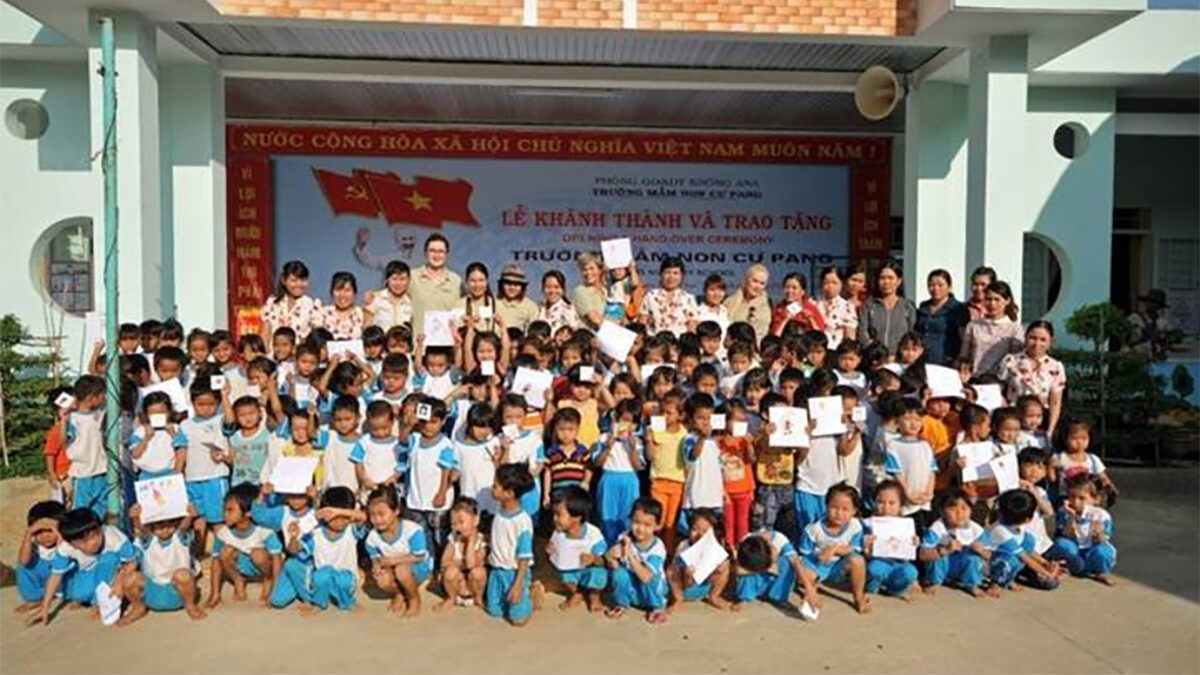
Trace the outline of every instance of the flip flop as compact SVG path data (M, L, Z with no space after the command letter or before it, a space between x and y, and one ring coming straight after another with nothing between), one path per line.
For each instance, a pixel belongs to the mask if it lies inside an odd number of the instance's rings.
M605 610L605 616L610 619L618 619L622 617L626 611L624 607L612 607Z

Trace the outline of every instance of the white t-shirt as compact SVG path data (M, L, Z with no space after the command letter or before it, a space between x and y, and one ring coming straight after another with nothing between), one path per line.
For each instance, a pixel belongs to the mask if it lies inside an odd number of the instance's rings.
M904 479L908 492L923 490L937 470L935 457L929 444L922 440L908 440L901 437L887 442L885 460L885 469L888 474ZM901 514L906 515L930 509L928 504L919 506L905 503Z
M408 451L409 467L406 495L406 503L409 509L428 511L445 511L450 507L454 497L453 488L448 489L444 503L440 508L433 505L433 500L440 486L443 470L453 470L457 468L452 443L444 436L440 436L427 446L419 434L411 434L409 441Z
M488 563L491 567L501 569L517 569L519 561L526 560L532 567L533 559L532 541L533 537L533 525L529 516L522 510L518 509L515 513L497 512L493 520L489 541Z
M141 556L141 570L149 580L161 585L171 584L173 575L177 570L186 569L192 577L199 576L200 566L192 557L190 546L192 538L190 532L177 531L164 541L154 536L136 540L136 546Z
M701 508L723 508L724 488L720 459L720 447L713 437L706 438L697 457L692 459L693 446L697 443L696 435L689 434L684 440L682 450L684 454L686 473L685 491L682 505L684 509Z
M602 472L623 473L633 473L635 470L630 460L629 453L626 442L621 440L615 440L602 467ZM599 456L603 450L608 444L612 434L603 434L600 439L593 454L594 458ZM634 436L635 454L640 458L644 457L641 440Z
M810 444L805 459L796 466L795 488L800 491L823 497L831 486L837 484L841 479L838 460L837 445L840 436L818 436L810 439Z
M361 464L367 477L376 484L382 483L394 474L400 473L398 464L399 446L397 439L393 437L376 438L370 435L359 437L357 444L352 448L349 459L355 464Z
M230 474L229 466L222 462L214 462L212 456L213 447L227 454L229 450L228 442L223 432L221 415L215 415L209 418L190 417L179 424L179 432L186 441L185 477L186 481L200 481L224 477Z
M460 493L464 496L473 497L478 503L480 510L495 514L499 506L491 494L495 476L495 459L501 452L499 438L493 438L483 442L464 439L455 441L453 445L455 458L458 465Z
M344 436L332 430L328 430L328 440L323 450L321 460L323 467L321 490L325 490L331 487L347 487L356 493L360 489L351 453L359 442L358 438Z

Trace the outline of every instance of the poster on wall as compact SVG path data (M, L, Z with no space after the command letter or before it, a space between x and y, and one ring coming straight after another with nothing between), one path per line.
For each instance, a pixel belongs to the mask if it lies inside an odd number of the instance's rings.
M270 186L254 193L270 195L271 228L269 261L304 260L310 269L313 294L327 299L332 273L345 270L357 275L360 291L380 287L386 263L398 259L414 267L423 263L423 242L436 231L451 242L451 267L460 271L473 260L487 264L493 286L505 264L518 263L530 280L530 294L539 297L541 275L554 268L565 273L569 288L580 281L575 259L584 251L600 252L603 241L629 237L638 266L649 286L657 285L658 267L668 255L685 260L688 287L699 294L706 276L720 274L733 290L750 264L763 263L772 272L772 296L786 272L809 274L823 264L844 264L848 257L883 256L890 238L886 232L888 149L887 140L676 133L372 129L234 126L229 129L230 156L270 158Z

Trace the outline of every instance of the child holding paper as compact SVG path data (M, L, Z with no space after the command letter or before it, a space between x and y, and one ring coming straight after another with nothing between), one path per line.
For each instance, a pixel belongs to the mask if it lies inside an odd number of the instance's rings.
M855 517L860 507L857 491L843 483L830 488L826 496L826 512L823 520L809 525L804 529L799 546L799 552L802 557L800 579L804 589L805 602L811 610L821 610L824 602L818 593L819 584L848 578L853 595L855 607L861 615L871 611L870 600L865 592L866 566L862 554L863 530L861 522Z
M433 573L433 561L428 551L424 531L416 522L402 518L400 501L395 489L389 486L373 490L367 500L367 510L372 528L365 538L365 550L371 561L371 574L377 588L391 598L388 610L393 613L402 612L402 618L416 617L420 612L421 606L420 588Z
M192 620L204 619L207 614L199 603L200 590L197 581L201 569L192 552L192 540L191 522L197 515L194 505L189 504L186 517L141 523L141 506L136 504L129 510L138 538L134 541L140 560L141 574L132 575L128 583L137 587L144 597L144 603L150 611L167 612L184 609Z
M1053 475L1060 483L1059 495L1065 494L1066 481L1077 475L1087 475L1095 478L1098 482L1101 498L1099 504L1111 508L1119 493L1102 460L1096 455L1088 452L1090 445L1090 424L1081 420L1071 420L1066 423L1063 435L1064 449L1055 454L1053 465L1054 471Z
M570 398L558 401L557 406L559 410L573 409L579 413L580 421L578 425L578 441L588 448L594 447L600 436L599 422L601 414L609 408L612 399L606 388L599 386L600 375L593 366L575 365L568 373L571 392ZM590 376L584 377L586 368ZM596 395L597 391L601 392L598 399Z
M424 336L418 336L417 341L419 360L413 362L417 364L416 373L411 377L410 388L414 391L419 392L443 401L454 389L458 385L459 375L451 366L452 362L451 349L447 347L434 347L424 348Z
M762 530L781 530L794 532L795 500L794 488L796 448L771 446L769 441L774 424L764 424L759 427L755 440L755 476L757 484L755 499L751 514L751 528ZM789 406L781 395L772 392L764 395L760 402L762 418L768 418L772 408Z
M126 536L116 528L105 524L90 508L77 508L65 513L58 527L61 539L50 564L50 572L38 610L29 620L30 624L38 623L49 624L50 604L59 597L74 606L95 604L97 600L97 586L107 584L116 598L125 597L124 583L136 570L136 552ZM127 596L131 603L130 614L135 619L146 612L137 588L132 588Z
M610 619L619 619L631 606L646 610L646 620L653 624L665 623L667 616L664 610L667 588L664 573L666 549L662 542L654 533L661 525L663 509L661 502L653 499L641 498L636 502L632 512L631 527L605 555L605 560L610 570L610 589L613 606L605 612Z
M55 501L43 501L34 504L27 513L27 529L19 547L15 573L18 592L22 602L16 609L18 613L36 610L43 598L47 582L51 574L51 564L60 541L59 526L65 513L62 503Z
M169 396L165 393L157 391L146 395L142 402L142 413L140 423L134 430L129 442L131 459L138 479L156 478L184 470L186 439L171 420L171 404Z
M646 453L650 463L651 497L662 506L657 518L661 519L662 533L668 550L673 550L677 537L676 524L683 497L686 474L683 451L683 442L688 433L682 422L683 416L683 399L680 393L672 392L663 397L661 407L662 428L655 429L654 418L647 434Z
M533 488L533 478L524 464L505 464L497 468L492 495L500 507L492 522L488 558L489 570L485 592L487 613L491 616L504 618L511 624L519 627L528 623L535 608L540 606L542 589L540 582L532 582L533 548L533 523L521 507L521 496Z
M222 389L214 391L209 377L199 376L191 385L192 415L179 424L178 441L186 445L184 472L189 502L195 505L198 515L193 522L195 537L193 544L198 555L206 550L208 534L211 524L222 522L224 510L223 502L229 487L230 466L232 462L219 408L221 398L230 386L228 380Z
M607 547L600 529L585 521L591 511L592 502L587 492L581 488L569 487L564 490L554 503L554 515L555 531L547 545L547 553L567 593L567 597L558 607L564 611L586 600L590 612L602 611L601 593L608 583L608 574L603 562Z
M440 576L445 598L434 609L439 611L451 606L473 604L485 610L484 593L487 581L486 563L488 546L484 535L479 529L479 512L477 502L470 497L459 496L454 502L450 516L451 529L448 543L442 555Z
M452 484L455 480L458 467L452 443L443 435L442 430L446 415L446 404L441 400L427 395L418 400L415 432L409 435L407 448L399 450L408 457L408 470L405 497L409 517L424 527L428 546L435 557L440 555L445 542L448 512L454 497Z
M463 437L454 441L453 445L457 464L460 494L475 499L483 516L484 527L490 526L491 516L498 510L491 494L496 469L502 462L506 440L495 435L496 417L492 407L486 403L475 403L467 412Z
M1098 506L1099 494L1094 478L1080 474L1067 480L1067 495L1057 515L1057 533L1054 545L1046 554L1047 559L1063 561L1073 576L1090 576L1103 584L1111 586L1117 584L1112 572L1116 564L1117 552L1111 541L1113 530L1113 520L1108 511Z
M937 466L932 449L927 442L920 439L920 433L923 427L923 408L918 400L904 398L898 405L901 412L899 420L900 438L887 443L885 459L885 471L903 486L907 498L902 510L902 515L922 514L920 518L925 518L930 510L933 496Z
M719 513L709 508L697 508L689 514L689 535L676 552L674 563L667 568L666 573L671 595L665 611L672 614L680 602L687 601L704 600L717 609L725 610L730 608L731 603L723 597L730 576L730 565L727 553L723 554L726 558L704 577L699 579L694 564L687 552L707 538L712 541L706 545L722 549L724 537L721 528L721 519Z
M538 517L542 496L540 477L545 460L544 446L540 427L530 428L524 427L527 416L527 407L525 399L520 394L506 393L501 400L501 410L503 425L502 431L509 440L503 463L521 463L526 465L534 480L533 489L521 497L522 508L535 523Z
M917 567L910 560L878 556L875 547L878 538L873 530L873 519L867 519L865 523L865 535L863 539L863 549L868 558L866 590L869 593L883 593L897 597L907 602L911 601L918 577ZM900 518L902 506L904 502L904 490L900 483L894 480L888 480L879 485L876 492L875 507L875 516L881 518ZM913 534L913 545L917 545L917 537Z
M755 482L752 468L755 463L754 447L749 434L746 406L739 398L726 403L727 429L718 439L721 451L721 465L723 485L725 495L724 502L726 545L732 551L750 529L750 514L754 504Z
M67 456L70 460L69 474L74 492L72 503L73 508L90 508L100 520L106 516L107 500L107 460L104 447L105 397L105 380L93 375L84 375L76 380L74 388L74 408L61 408L57 423L61 437L65 439Z
M619 535L628 530L632 506L640 496L640 487L638 472L644 468L643 445L637 434L637 426L642 404L635 398L628 398L615 405L615 428L600 438L592 458L592 464L601 470L601 474L597 486L597 513L601 530L606 541L614 544Z
M227 577L234 586L234 600L238 602L246 601L246 582L252 580L261 581L260 605L267 605L272 597L272 591L281 571L283 546L275 532L252 521L251 508L257 491L253 486L239 485L225 496L223 508L223 525L216 526L213 547L213 563L211 567L211 589L205 608L216 608L221 602L221 592L224 581Z
M317 458L317 465L313 475L313 485L322 485L324 468L322 464L323 449L328 441L328 431L318 427L316 417L313 411L296 407L289 415L287 427L290 436L279 444L272 443L269 447L268 456L263 468L264 481L261 489L268 502L279 503L273 498L274 488L270 479L279 460L284 457Z
M290 565L284 572L304 604L300 608L304 614L326 609L332 601L340 610L347 611L355 608L358 569L357 558L358 542L366 536L365 516L357 507L357 497L347 487L334 487L324 491L316 517L322 523L306 536L300 536L298 524L293 523L287 532L289 553L297 553L302 548L311 558L311 570L302 576L300 567Z

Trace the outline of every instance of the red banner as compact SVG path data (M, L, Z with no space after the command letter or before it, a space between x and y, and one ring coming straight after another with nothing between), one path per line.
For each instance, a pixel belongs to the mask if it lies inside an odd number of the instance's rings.
M261 310L272 289L273 204L271 163L267 156L231 156L227 160L227 239L228 261L228 300L229 322L235 337L248 333L258 333L262 323Z
M890 166L886 165L864 165L851 167L851 216L850 253L853 260L880 259L888 258L891 248L890 193Z
M774 164L887 164L890 160L890 139L875 137L805 136L685 132L518 130L440 128L260 125L231 125L227 127L228 152L396 156L403 157L572 160Z

